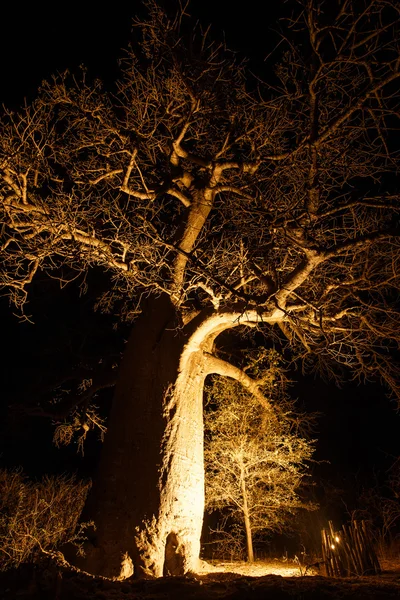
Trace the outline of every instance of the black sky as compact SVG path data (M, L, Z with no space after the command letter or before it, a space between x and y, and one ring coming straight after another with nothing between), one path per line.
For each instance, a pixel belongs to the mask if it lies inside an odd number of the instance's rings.
M44 2L26 3L23 8L16 2L7 5L0 37L0 67L1 77L0 100L8 106L17 106L22 104L25 97L32 97L42 80L66 69L74 71L83 63L93 75L109 81L117 71L117 61L132 38L132 21L134 16L144 14L142 2L138 0L127 2L118 1L105 5L106 9L100 8L100 4L92 2L54 4L50 10ZM204 26L212 23L212 29L221 40L224 35L229 47L240 52L243 56L250 57L257 63L262 63L271 45L271 37L275 36L268 28L279 28L278 16L289 11L284 2L267 2L263 0L247 0L245 5L227 0L192 0L186 12L196 16ZM160 0L172 15L178 2L174 0Z

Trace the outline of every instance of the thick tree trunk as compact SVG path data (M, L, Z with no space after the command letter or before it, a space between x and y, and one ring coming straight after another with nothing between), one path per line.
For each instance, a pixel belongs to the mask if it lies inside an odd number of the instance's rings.
M121 367L99 468L83 517L94 521L96 526L93 539L86 549L86 557L77 565L92 573L111 577L146 576L178 575L197 570L199 563L200 540L204 509L203 418L203 388L206 375L216 373L237 378L256 394L253 382L235 367L211 355L215 339L223 330L259 321L258 313L237 307L230 312L210 309L198 314L184 327L179 320L174 306L165 294L150 300L133 327ZM274 322L281 318L281 311L274 308L268 320Z
M166 296L151 300L134 326L122 364L99 469L86 510L86 516L94 520L96 526L95 537L81 566L90 572L107 576L126 577L134 570L137 577L184 573L197 568L204 507L203 420L202 402L204 375L201 357L203 352L190 352L184 370L180 373L180 362L187 340L177 326L174 308Z

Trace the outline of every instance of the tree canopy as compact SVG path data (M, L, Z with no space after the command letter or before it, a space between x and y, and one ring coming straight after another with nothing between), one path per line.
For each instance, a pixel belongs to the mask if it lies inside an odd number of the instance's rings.
M334 363L347 367L361 380L377 374L398 392L392 353L398 344L399 317L395 307L398 291L398 194L394 176L399 166L395 134L399 105L398 7L396 2L366 2L356 8L349 0L336 7L310 2L299 5L296 18L287 24L287 34L301 40L301 46L284 39L271 84L254 80L234 54L210 40L209 32L196 28L187 50L181 14L170 20L154 2L148 2L149 20L137 24L142 37L139 47L128 51L121 62L121 77L111 94L84 72L73 76L67 73L43 84L36 100L17 113L4 112L1 127L2 282L18 306L23 306L29 284L39 270L61 279L72 276L59 268L66 264L78 272L97 264L110 272L113 284L99 302L108 311L122 295L129 318L140 309L140 298L151 293L168 293L186 321L205 306L224 311L237 306L245 323L275 311L280 330L295 357L308 366L316 363L334 375Z

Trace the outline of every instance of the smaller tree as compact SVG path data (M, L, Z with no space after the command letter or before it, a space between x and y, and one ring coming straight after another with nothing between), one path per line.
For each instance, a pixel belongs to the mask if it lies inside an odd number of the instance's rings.
M315 509L314 505L302 501L298 493L307 473L307 464L311 459L314 449L314 442L303 436L310 425L311 417L294 412L294 402L286 395L286 380L279 366L279 357L276 351L257 351L251 366L260 382L260 365L267 359L268 367L264 372L262 389L270 402L269 410L235 381L216 377L208 387L208 408L205 417L206 509L211 512L222 508L229 520L243 525L246 538L247 559L250 563L254 560L253 541L254 533L281 531L288 526L288 517L298 508Z

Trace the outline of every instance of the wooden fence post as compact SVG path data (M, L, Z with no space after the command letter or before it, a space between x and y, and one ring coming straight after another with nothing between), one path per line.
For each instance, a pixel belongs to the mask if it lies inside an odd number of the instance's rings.
M379 574L381 571L378 559L372 544L365 520L360 522L354 520L350 523L343 526L341 531L335 531L331 521L328 522L329 529L321 530L322 554L326 575L339 577L348 576L360 576L370 574Z

